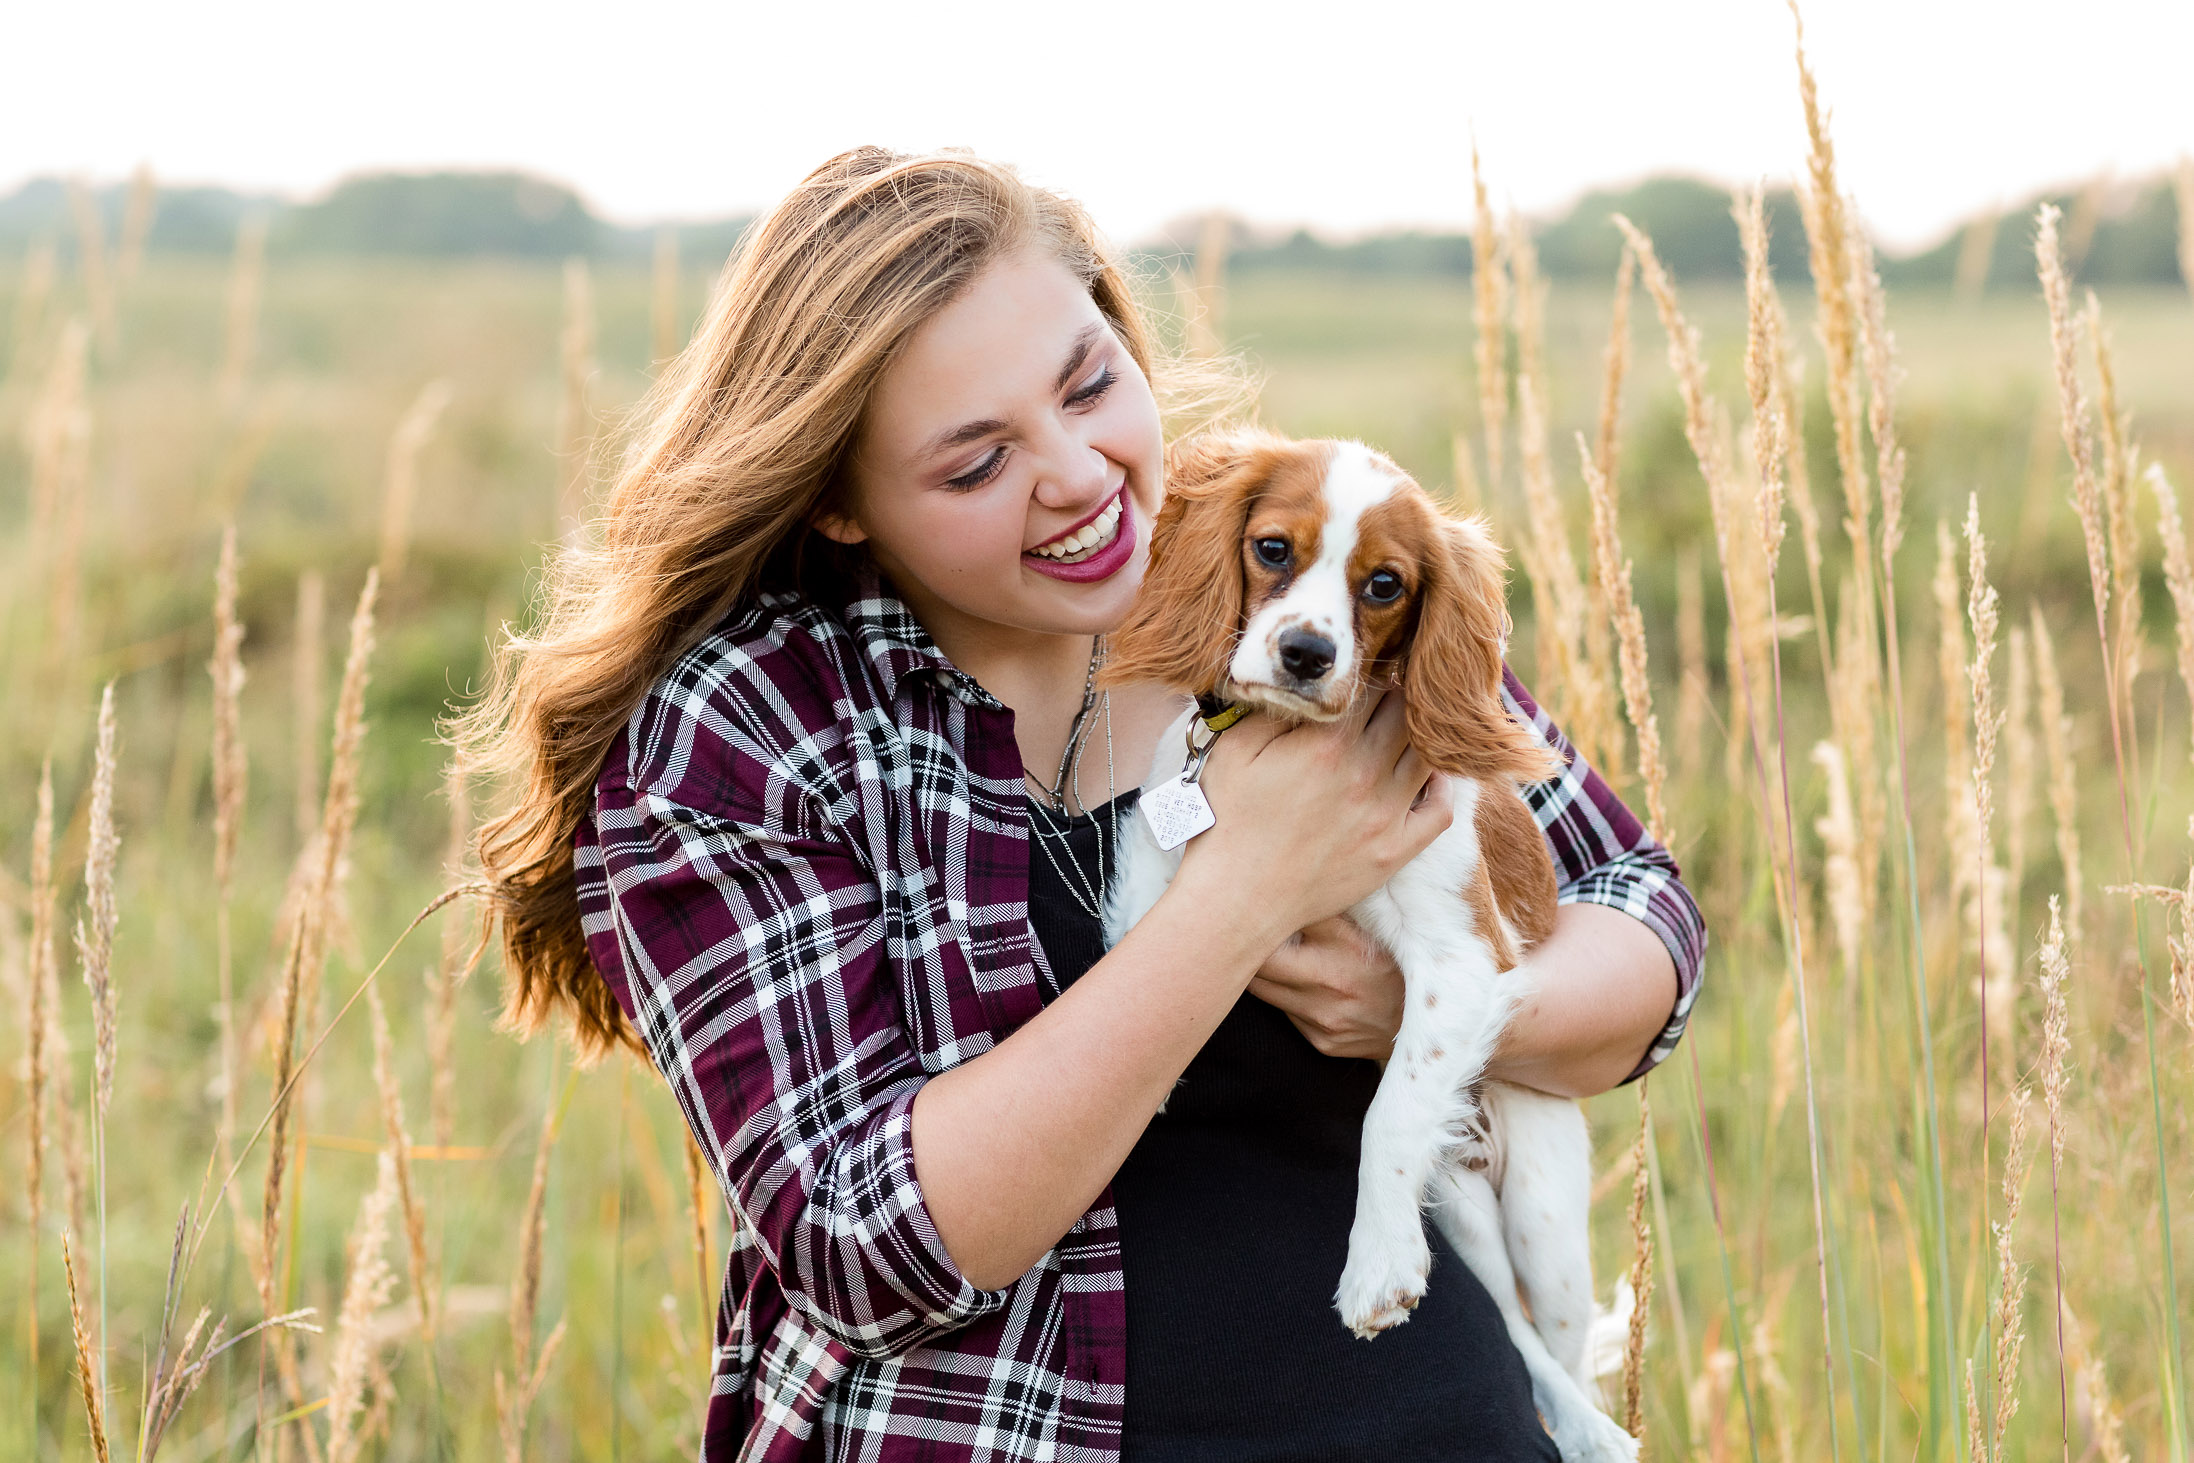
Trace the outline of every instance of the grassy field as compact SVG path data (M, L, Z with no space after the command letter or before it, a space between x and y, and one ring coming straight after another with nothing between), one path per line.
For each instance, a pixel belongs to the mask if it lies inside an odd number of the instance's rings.
M55 794L58 1025L74 1055L55 1070L37 1232L21 1181L0 1196L0 1457L88 1458L59 1234L77 1261L117 1448L132 1452L179 1210L203 1204L222 1120L219 899L214 869L214 575L224 521L241 549L242 738L251 763L232 897L240 1141L268 1109L286 897L318 826L345 624L381 552L391 436L408 406L436 379L450 384L418 459L402 567L381 584L360 764L360 808L307 1040L334 1024L299 1087L281 1226L278 1308L314 1307L325 1334L296 1334L294 1386L252 1344L227 1352L180 1410L159 1456L489 1457L505 1447L497 1373L516 1374L564 1326L524 1423L529 1458L690 1456L696 1446L722 1206L699 1264L681 1124L660 1083L620 1061L579 1072L547 1041L521 1045L496 1031L492 958L456 994L447 1131L431 1119L436 972L446 960L436 925L412 933L381 969L431 1291L440 1298L423 1335L400 1219L382 1241L393 1284L363 1288L351 1368L365 1368L358 1419L331 1418L336 1324L384 1141L373 1040L363 1005L335 1019L414 914L450 879L438 714L477 685L493 627L522 613L569 465L564 284L557 270L511 264L271 261L251 310L232 305L226 266L155 257L116 291L110 312L65 274L42 302L0 263L0 971L10 1052L27 1052L35 789L49 755ZM1773 628L1738 596L1751 714L1733 674L1708 493L1642 292L1632 316L1618 486L1665 739L1671 828L1715 941L1687 1049L1653 1081L1648 1210L1660 1245L1646 1359L1647 1445L1656 1457L1930 1459L1977 1456L1961 1394L1970 1359L1987 1429L1990 1359L2008 1338L1990 1229L2005 1213L2006 1118L2014 1084L2030 1085L2041 1139L2009 1250L2025 1281L2004 1457L2185 1458L2185 1394L2174 1392L2194 1298L2194 1045L2166 939L2186 938L2151 904L2139 919L2111 885L2185 885L2190 861L2187 700L2150 490L2135 483L2132 581L2141 587L2141 647L2125 708L2125 823L2039 290L1888 302L1905 377L1895 418L1909 455L1908 538L1896 564L1901 700L1879 688L1863 710L1874 756L1851 767L1886 811L1862 920L1840 925L1829 775L1811 757L1835 728L1797 530L1776 571ZM1302 435L1347 434L1387 447L1431 487L1453 491L1460 448L1512 546L1532 533L1515 443L1498 481L1486 473L1468 282L1254 274L1223 298L1223 335L1264 372L1270 422ZM85 1124L96 1022L70 941L93 838L94 718L113 684L116 1075L98 1164L72 1220L60 1096ZM2103 299L2121 401L2144 456L2194 487L2194 301L2184 291ZM1938 613L1936 524L1958 526L1971 493L2004 616L1993 686L2003 733L1976 921L1962 863L1972 723L1964 543ZM1598 416L1610 297L1557 292L1546 304L1545 359L1559 534L1582 561L1588 523L1572 433ZM606 470L620 412L644 389L657 322L647 270L596 270L583 378L594 477ZM1790 296L1806 464L1829 606L1854 600L1825 371L1810 297ZM2063 850L2076 840L2085 917L2071 933L2062 1163L2053 1176L2043 1111L2045 902L2068 893ZM202 1304L249 1326L264 1144L240 1161L244 1223L213 1212L175 1333ZM1631 1089L1595 1102L1603 1174L1594 1227L1605 1293L1630 1261ZM1684 292L1713 387L1743 421L1746 305L1740 292ZM1517 661L1557 707L1578 704L1516 579ZM2070 737L2053 765L2032 670L2037 609L2056 648ZM23 1173L33 1128L28 1059L0 1071L0 1145ZM1996 941L1984 1090L1979 962L1969 930ZM538 1191L539 1301L512 1303ZM69 320L89 319L88 373L73 395L66 372ZM707 284L690 260L674 294L675 329L691 322ZM1602 733L1627 795L1643 799L1629 740ZM1767 704L1768 644L1779 645L1784 705ZM2053 774L2070 794L2062 823L2049 799Z

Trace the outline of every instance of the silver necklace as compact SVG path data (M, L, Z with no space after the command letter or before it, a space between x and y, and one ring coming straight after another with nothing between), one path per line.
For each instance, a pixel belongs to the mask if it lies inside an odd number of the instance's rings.
M1082 701L1070 729L1057 774L1050 785L1023 771L1040 795L1030 799L1032 832L1045 857L1079 908L1094 919L1101 919L1107 880L1104 836L1100 828L1097 843L1097 866L1093 877L1075 858L1071 841L1072 815L1069 811L1068 788L1085 813L1091 811L1079 781L1081 753L1089 735L1093 711L1102 701L1107 765L1107 808L1115 795L1113 728L1109 692L1099 693L1094 685L1106 651L1102 635L1095 637Z

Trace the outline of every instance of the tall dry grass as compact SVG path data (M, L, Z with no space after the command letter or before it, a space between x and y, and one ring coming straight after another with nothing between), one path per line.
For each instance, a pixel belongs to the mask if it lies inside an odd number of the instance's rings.
M1472 144L1472 178L1475 209L1471 248L1475 334L1475 358L1481 443L1486 460L1485 491L1501 492L1509 397L1507 364L1508 262L1501 249L1501 237L1490 203L1477 148Z
M259 316L269 220L262 214L252 214L238 225L230 272L224 324L224 343L218 390L219 400L232 410L242 403L258 348Z
M659 365L667 362L679 352L682 344L679 334L679 252L677 230L668 226L658 228L654 246L651 288L651 324L652 360Z
M455 391L447 378L437 378L423 387L397 424L390 441L384 485L380 549L377 567L383 583L392 583L402 576L409 547L411 520L418 486L419 458Z
M1429 484L1449 473L1545 582L1517 590L1516 658L1680 858L1713 928L1705 990L1684 1046L1643 1091L1597 1100L1600 1274L1628 1281L1631 1331L1608 1394L1658 1458L2186 1459L2181 1337L2194 1020L2194 789L2181 774L2194 694L2194 573L2172 483L2187 480L2182 341L2148 296L2085 298L2065 237L2041 253L2054 341L2002 285L1965 304L1884 289L1858 202L1844 195L1827 123L1835 78L1806 66L1791 147L1803 170L1815 290L1787 295L1768 276L1767 211L1752 187L1733 201L1750 273L1741 289L1672 275L1640 233L1608 293L1544 285L1529 234L1481 209L1475 277L1411 283L1403 310L1444 332L1423 380L1430 447L1386 442ZM437 943L398 944L409 910L464 888L474 800L499 797L429 745L433 715L475 672L483 602L514 603L548 479L569 487L566 429L634 397L682 323L646 261L589 273L586 351L564 348L556 271L485 265L446 288L361 267L319 281L274 252L255 265L248 368L223 409L230 326L218 268L190 271L156 253L126 268L128 233L101 240L117 330L103 334L82 265L49 253L1 265L0 511L22 527L0 598L10 708L0 973L22 969L20 1059L0 1075L0 1127L24 1140L22 1197L0 1211L0 1267L18 1307L0 1341L0 1453L41 1458L690 1457L696 1451L729 1217L680 1116L647 1073L577 1073L492 1031L494 960L447 904ZM1389 285L1225 276L1216 230L1186 329L1269 348L1274 424L1382 436L1364 351L1287 344L1376 312ZM66 929L103 927L83 869L111 828L106 1021ZM378 564L371 624L330 682L326 586L347 593ZM1675 355L1629 351L1631 288L1642 285ZM401 453L425 381L465 383ZM112 682L107 812L95 819L101 690ZM1967 522L1933 598L1926 539ZM337 353L301 366L298 338Z
M594 365L596 323L592 275L585 259L576 257L567 260L564 269L564 324L560 342L562 389L558 418L557 441L561 468L555 498L555 521L565 542L575 542L586 515L594 426L590 396Z

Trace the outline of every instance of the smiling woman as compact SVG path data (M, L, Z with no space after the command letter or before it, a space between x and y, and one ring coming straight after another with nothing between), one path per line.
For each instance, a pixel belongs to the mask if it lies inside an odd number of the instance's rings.
M988 686L999 655L1017 656L1032 644L1100 633L1123 620L1141 579L1150 524L1161 495L1163 441L1156 401L1143 367L1103 316L1086 285L1046 251L1023 249L993 264L980 283L916 332L878 383L856 439L843 492L818 526L840 544L862 543L950 660ZM1088 648L1060 645L1049 649L1086 658Z
M1127 285L1078 207L971 156L858 150L829 161L756 226L694 342L665 382L592 542L560 562L539 630L506 646L492 693L455 731L517 794L480 836L521 1028L567 1016L582 1045L639 1044L675 1092L733 1215L703 1458L1033 1459L1546 1458L1551 1448L1500 1320L1461 1266L1400 1341L1342 1347L1312 1202L1354 1167L1354 1094L1395 1038L1401 983L1392 961L1337 917L1438 837L1452 817L1393 697L1292 729L1253 716L1227 737L1205 780L1219 823L1190 841L1169 891L1111 952L1095 948L1114 820L1134 803L1113 768L1143 766L1181 701L1155 684L1095 689L1107 636L1134 606L1164 490L1164 404L1197 400L1195 375L1157 356ZM1518 1018L1505 1076L1567 1091L1603 1089L1670 1045L1698 967L1697 916L1663 853L1579 763L1538 804L1577 900L1546 944L1538 1005ZM1239 1124L1224 1079L1198 1086L1222 1114L1195 1148L1153 1144L1153 1116L1227 1023L1256 1028L1254 1103L1304 1118L1269 1131ZM1160 1179L1194 1151L1207 1199L1241 1178L1279 1185L1252 1210L1180 1201ZM1254 1232L1280 1273L1223 1263ZM1519 699L1532 736L1560 751L1560 736ZM1249 1162L1277 1139L1286 1164Z

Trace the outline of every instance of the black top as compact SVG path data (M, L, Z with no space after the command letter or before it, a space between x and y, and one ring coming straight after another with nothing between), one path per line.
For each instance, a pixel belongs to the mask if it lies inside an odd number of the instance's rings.
M1407 1323L1366 1342L1349 1333L1332 1305L1353 1218L1361 1124L1380 1076L1376 1063L1320 1055L1277 1008L1246 994L1213 1033L1114 1179L1125 1287L1127 1351L1124 1456L1128 1463L1241 1463L1559 1459L1533 1408L1528 1375L1489 1294L1436 1230L1428 1227L1434 1258L1430 1289ZM1071 821L1031 809L1030 922L1052 968L1054 996L1103 955L1101 922L1073 897L1114 866L1114 817L1132 814L1132 792ZM1039 842L1063 824L1068 847Z

